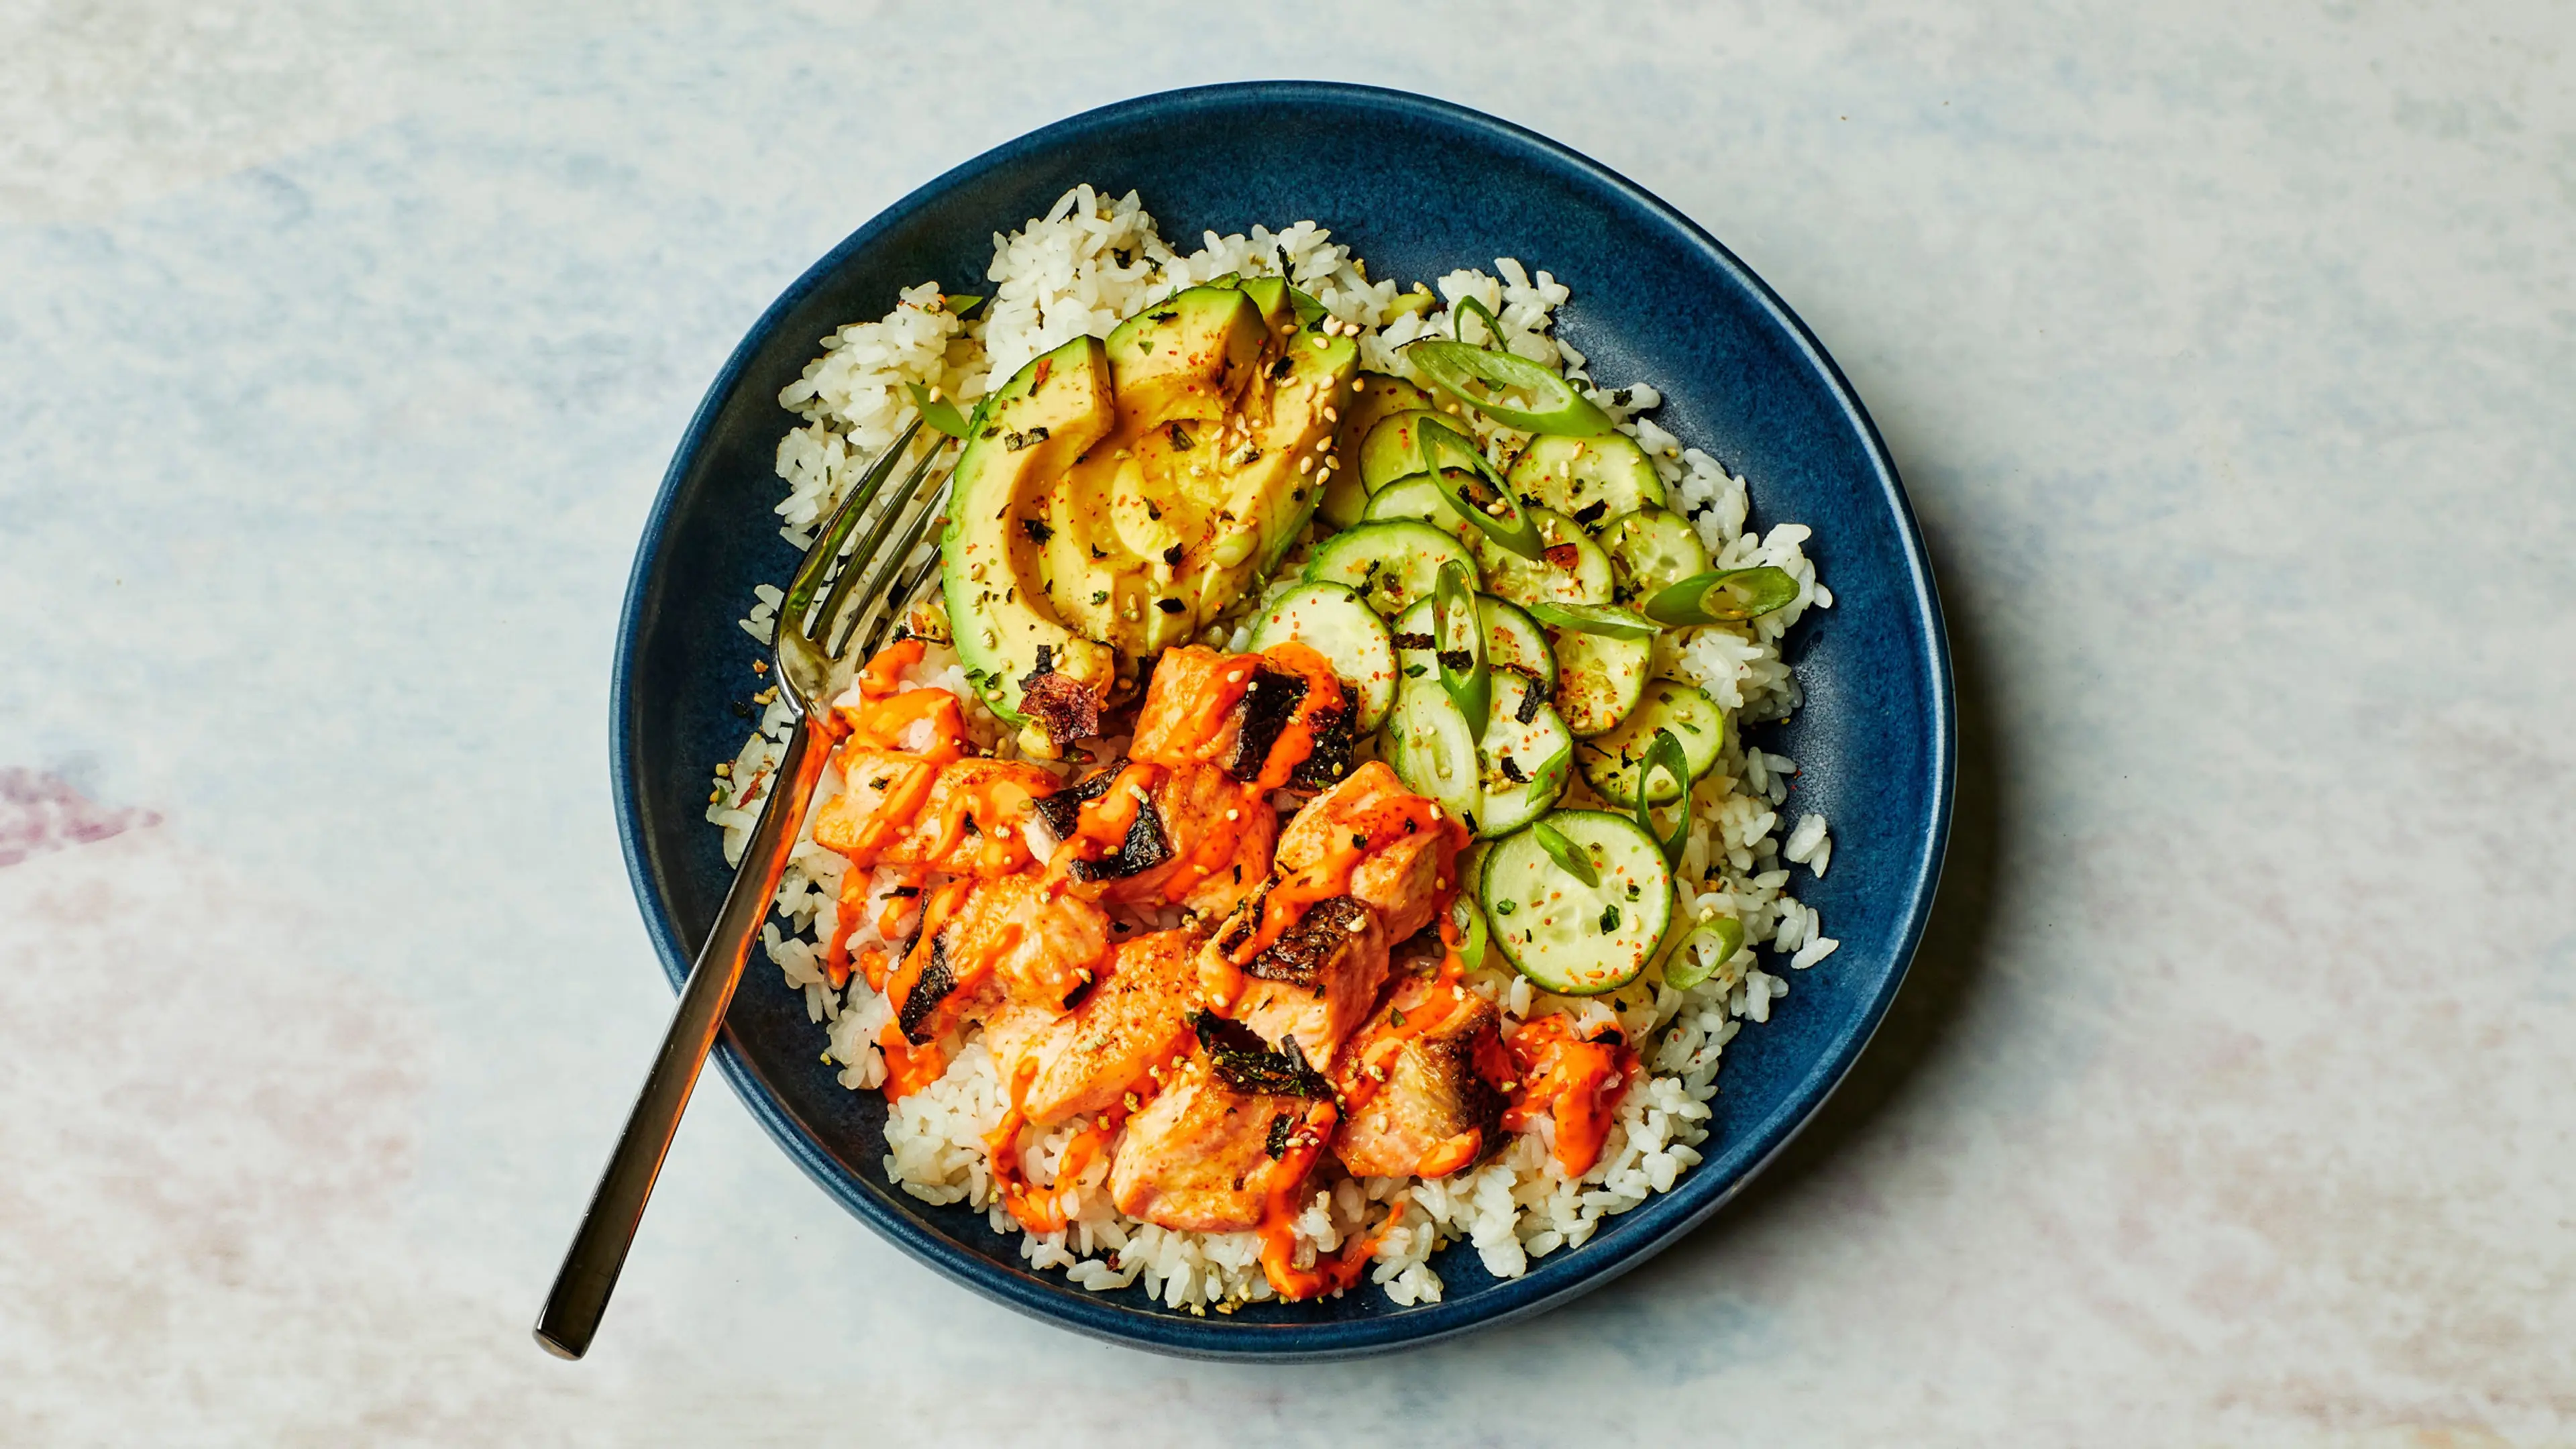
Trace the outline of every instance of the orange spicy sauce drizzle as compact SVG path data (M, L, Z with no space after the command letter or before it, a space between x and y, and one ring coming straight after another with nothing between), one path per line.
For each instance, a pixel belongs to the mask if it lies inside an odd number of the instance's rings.
M1518 1070L1518 1086L1502 1119L1505 1130L1518 1132L1545 1112L1555 1123L1554 1159L1568 1178L1579 1178L1596 1164L1623 1095L1638 1073L1639 1060L1629 1047L1576 1037L1568 1017L1559 1013L1528 1022L1505 1045Z
M903 1008L931 959L936 937L963 901L974 882L954 879L941 887L924 906L920 935L913 949L892 972L884 989L891 1013L877 1040L889 1066L885 1092L890 1103L935 1081L944 1073L947 1060L935 1037L917 1046L910 1042L899 1023Z
M1130 759L1173 767L1208 761L1220 746L1228 716L1250 687L1255 671L1252 659L1192 646L1167 651L1155 665L1153 684L1128 751Z
M907 638L888 646L870 659L856 676L862 702L837 711L848 736L843 748L890 752L896 756L885 767L902 771L900 781L888 779L883 800L848 851L854 867L865 867L911 824L926 803L940 766L963 757L966 730L960 701L945 689L925 688L897 692L900 673L920 662L924 647L921 640ZM903 751L898 744L915 723L927 719L935 736L927 750Z
M1264 651L1262 657L1283 670L1304 677L1308 686L1297 708L1274 741L1253 787L1256 797L1285 785L1292 773L1312 755L1317 721L1324 714L1345 708L1344 692L1329 662L1313 648L1295 641L1286 641Z
M1105 1109L1066 1142L1051 1186L1039 1187L1028 1178L1018 1139L1028 1120L1020 1103L1035 1069L1035 1061L1025 1063L1013 1084L1012 1103L998 1126L983 1139L1005 1207L1024 1228L1041 1235L1064 1231L1070 1221L1063 1202L1124 1123L1124 1104Z
M1295 1221L1301 1212L1300 1191L1338 1119L1337 1109L1329 1099L1312 1104L1306 1119L1267 1178L1263 1218L1257 1230L1264 1242L1260 1260L1267 1280L1284 1301L1296 1301L1345 1290L1355 1285L1366 1270L1383 1237L1400 1220L1404 1205L1399 1201L1373 1234L1351 1240L1331 1255L1319 1255L1313 1267L1300 1269L1293 1260L1296 1246Z
M863 908L874 858L908 830L931 796L942 766L963 758L967 741L962 707L954 694L938 688L900 689L900 676L924 657L923 641L907 637L871 656L856 677L861 702L837 712L847 747L868 750L877 767L902 772L847 852L852 865L844 878L836 924L826 943L824 970L834 990L846 985L852 968L847 943ZM999 776L974 790L958 790L943 813L940 841L911 872L917 889L931 862L948 865L971 819L980 841L963 873L988 876L1010 874L1031 860L1017 828L1034 794L1025 781ZM906 751L897 747L914 726L927 719L933 728L927 748ZM890 898L879 915L878 932L889 936L905 909L901 898ZM871 949L867 975L873 988L885 989L884 955ZM907 1047L904 1051L935 1079L936 1050ZM890 1083L907 1075L890 1069Z
M1041 882L1050 894L1063 889L1074 865L1117 853L1162 772L1156 765L1131 763L1123 767L1102 795L1078 807L1075 828L1055 845Z

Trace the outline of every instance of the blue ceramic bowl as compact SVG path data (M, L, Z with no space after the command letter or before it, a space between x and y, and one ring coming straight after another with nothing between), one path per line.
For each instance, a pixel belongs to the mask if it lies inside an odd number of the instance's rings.
M1156 1350L1207 1357L1294 1358L1361 1353L1455 1334L1555 1305L1633 1268L1710 1216L1790 1139L1850 1068L1893 998L1929 914L1950 815L1954 747L1948 656L1932 579L1899 480L1863 407L1813 337L1767 287L1698 226L1623 178L1557 144L1485 115L1401 92L1316 83L1253 83L1160 94L1081 114L980 156L899 201L810 268L756 323L716 379L679 445L641 542L625 606L614 684L613 757L621 833L636 891L668 976L676 985L713 919L730 876L703 815L709 766L736 753L756 645L735 623L755 582L784 582L797 557L773 527L773 450L793 419L774 402L836 325L883 314L901 287L929 278L981 293L992 234L1040 214L1076 183L1140 192L1168 238L1316 218L1384 275L1410 282L1509 255L1552 271L1574 291L1559 324L1605 384L1648 379L1666 391L1660 423L1750 480L1756 525L1799 519L1816 529L1808 548L1838 601L1801 624L1790 643L1808 702L1792 722L1754 737L1803 764L1792 808L1825 812L1837 840L1830 877L1793 882L1844 944L1825 965L1805 973L1769 1024L1744 1030L1727 1051L1706 1160L1665 1193L1512 1281L1490 1278L1471 1251L1454 1248L1436 1260L1446 1299L1402 1309L1367 1287L1333 1300L1198 1318L1161 1309L1139 1289L1100 1296L1026 1267L977 1212L929 1207L890 1187L882 1173L884 1102L837 1085L802 1001L757 957L736 1000L718 1058L736 1090L788 1154L853 1213L907 1251L993 1298L1080 1331Z

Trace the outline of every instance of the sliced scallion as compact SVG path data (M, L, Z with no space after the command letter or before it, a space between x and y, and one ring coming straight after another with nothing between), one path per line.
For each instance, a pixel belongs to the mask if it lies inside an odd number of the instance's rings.
M1451 918L1458 930L1459 940L1457 950L1463 966L1469 971L1481 969L1489 952L1490 942L1489 927L1471 892L1463 889L1452 898Z
M1531 827L1534 839L1553 862L1587 888L1597 888L1599 884L1598 871L1582 850L1559 831L1542 820Z
M1631 640L1650 640L1660 631L1654 623L1630 611L1607 606L1561 603L1545 600L1534 600L1525 605L1530 615L1540 623L1594 635Z
M1461 400L1503 424L1529 432L1580 437L1595 436L1613 431L1612 420L1557 373L1528 359L1497 349L1473 347L1455 340L1427 338L1409 344L1404 351L1418 371ZM1519 393L1533 405L1519 408L1496 400L1488 393Z
M1666 985L1678 991L1686 991L1706 981L1741 949L1745 933L1741 922L1732 916L1718 916L1697 923L1677 941L1663 961L1663 978ZM1716 949L1710 958L1703 961L1697 947L1703 941L1714 941Z
M1678 737L1668 729L1659 729L1644 754L1638 773L1639 787L1633 804L1638 825L1659 844L1668 864L1678 865L1683 847L1688 840L1690 775L1688 758ZM1676 824L1669 834L1658 829L1649 802L1652 797L1651 781L1659 769L1671 780L1680 797Z
M935 429L951 437L962 439L967 438L970 430L968 420L952 403L931 397L927 389L918 383L907 383L906 387L921 414L923 421Z
M1454 559L1442 564L1435 578L1432 609L1434 651L1440 685L1465 719L1471 737L1481 740L1491 715L1491 677L1473 572L1464 564Z
M1713 570L1676 583L1648 597L1641 609L1648 618L1667 625L1686 626L1751 620L1781 608L1796 600L1799 585L1793 577L1775 566L1761 566L1730 570Z
M985 302L986 297L979 294L946 294L942 299L945 310L962 320L970 313Z
M1462 342L1466 340L1463 334L1465 318L1472 317L1481 320L1491 340L1489 345L1494 349L1508 350L1504 332L1494 313L1475 297L1467 296L1460 299L1456 306L1456 314L1453 320L1453 331L1458 341Z
M1525 559L1541 559L1546 543L1503 479L1472 439L1434 418L1422 417L1415 424L1417 445L1443 498L1475 527L1505 549Z
M1529 774L1533 787L1544 793L1553 794L1559 791L1572 764L1572 746L1570 741Z

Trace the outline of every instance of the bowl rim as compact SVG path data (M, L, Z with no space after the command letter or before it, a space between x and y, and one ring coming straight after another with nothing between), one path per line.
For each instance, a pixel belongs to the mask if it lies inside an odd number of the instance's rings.
M747 330L707 389L680 438L646 519L622 602L611 682L610 763L618 833L633 889L669 983L677 989L694 958L656 886L645 845L630 696L650 586L676 497L721 412L770 334L825 279L916 209L953 187L1099 128L1210 103L1362 107L1486 135L1656 218L1751 295L1818 373L1862 443L1898 530L1932 687L1933 822L1929 844L1903 893L1904 918L1895 963L1859 1021L1813 1062L1755 1134L1777 1134L1732 1180L1693 1173L1631 1212L1665 1217L1655 1227L1539 1260L1524 1274L1468 1295L1356 1319L1280 1324L1217 1317L1182 1319L1136 1310L1054 1274L1007 1267L969 1252L946 1236L850 1187L843 1166L789 1114L739 1049L728 1025L714 1056L741 1102L784 1151L837 1202L909 1255L1005 1306L1096 1338L1190 1358L1287 1361L1342 1357L1428 1343L1540 1313L1620 1277L1700 1225L1768 1168L1813 1119L1875 1037L1918 952L1942 873L1955 797L1956 711L1951 654L1938 593L1917 521L1882 437L1854 389L1808 327L1763 280L1696 222L1627 177L1563 144L1502 118L1414 92L1345 82L1261 79L1153 92L1079 112L994 147L918 186L851 233L797 277Z

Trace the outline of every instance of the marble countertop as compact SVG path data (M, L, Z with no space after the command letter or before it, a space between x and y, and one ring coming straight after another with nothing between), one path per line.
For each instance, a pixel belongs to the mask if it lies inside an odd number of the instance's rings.
M363 4L20 6L0 19L0 1441L4 1443L1142 1442L1136 1436L1325 1444L1396 1426L1426 1444L2535 1444L2576 1438L2576 245L2576 13L2547 7L2185 3L2003 13L1971 4L1709 5L1577 25L1563 6L1073 6L973 23L943 7L513 6L474 0L406 13ZM788 280L882 205L958 160L1078 108L1175 85L1281 74L1398 84L1500 113L1603 158L1710 226L1803 313L1873 409L1921 513L1954 629L1963 720L1959 824L1934 928L1888 1029L1790 1160L1652 1268L1547 1318L1407 1356L1295 1370L1185 1364L1083 1341L991 1305L900 1257L806 1183L721 1086L700 1093L593 1358L567 1366L530 1345L532 1313L668 1009L616 850L605 765L609 650L635 535L680 427L739 333Z

